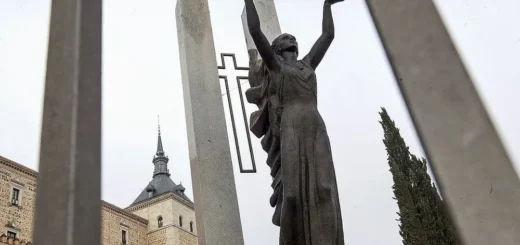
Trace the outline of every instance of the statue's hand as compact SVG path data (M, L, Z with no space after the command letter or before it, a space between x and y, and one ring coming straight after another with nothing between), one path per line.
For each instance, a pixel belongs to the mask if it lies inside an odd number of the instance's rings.
M335 4L336 3L344 1L345 0L325 0L325 2L331 5Z

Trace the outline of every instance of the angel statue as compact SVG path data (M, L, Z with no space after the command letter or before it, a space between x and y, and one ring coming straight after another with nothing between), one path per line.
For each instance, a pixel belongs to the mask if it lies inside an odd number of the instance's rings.
M317 82L315 70L320 63L334 38L334 27L331 9L332 5L343 0L324 0L322 33L308 54L303 59L298 60L298 45L294 36L283 33L270 44L261 29L258 15L253 0L245 0L248 28L262 60L256 60L256 51L250 51L251 58L249 78L251 88L246 91L248 101L257 105L259 110L252 113L250 120L250 130L259 138L263 137L261 141L262 147L268 154L267 163L271 169L273 194L270 199L270 205L276 209L272 220L275 225L280 227L280 245L344 245L344 239L339 197L330 144L325 124L317 109Z

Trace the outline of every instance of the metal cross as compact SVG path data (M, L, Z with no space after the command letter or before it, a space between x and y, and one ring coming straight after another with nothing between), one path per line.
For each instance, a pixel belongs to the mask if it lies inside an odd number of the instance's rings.
M243 120L245 128L252 166L252 169L244 169L242 162L242 157L240 153L240 148L238 139L235 119L231 100L230 96L230 92L234 90L229 88L228 76L224 75L219 75L219 78L224 80L226 91L223 95L227 95L227 99L229 108L230 115L230 119L232 126L239 167L241 173L256 173L256 167L251 140L248 121L246 112L244 102L243 94L241 84L242 86L241 80L248 80L248 76L236 76L237 86L238 91L240 99ZM219 70L225 70L226 68L225 57L231 57L233 61L234 69L235 70L249 71L249 67L241 67L237 65L235 54L227 53L221 53L221 66L217 66Z

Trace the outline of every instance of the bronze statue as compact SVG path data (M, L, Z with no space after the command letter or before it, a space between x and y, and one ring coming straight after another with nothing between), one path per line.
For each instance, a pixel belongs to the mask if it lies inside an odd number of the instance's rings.
M259 18L252 0L245 0L248 27L262 60L256 61L256 51L251 52L251 67L249 76L251 88L246 91L246 96L249 102L258 105L259 109L250 115L251 130L258 138L263 137L261 141L262 147L268 154L267 163L271 169L273 193L270 199L271 206L276 207L272 222L280 228L280 245L344 245L344 239L339 197L330 144L325 125L317 109L317 83L315 70L321 61L334 38L334 27L331 9L332 5L343 0L325 0L323 10L323 32L308 54L303 59L298 60L298 45L294 36L284 33L270 44L261 30Z

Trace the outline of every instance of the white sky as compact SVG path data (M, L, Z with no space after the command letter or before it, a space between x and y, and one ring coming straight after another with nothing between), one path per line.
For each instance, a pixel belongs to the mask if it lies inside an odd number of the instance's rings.
M160 114L165 151L170 157L170 170L175 183L182 182L192 196L174 11L176 0L104 0L103 59L103 199L124 208L133 201L152 177L153 166L151 162L156 146L157 115ZM401 244L396 219L397 206L392 198L392 181L387 164L378 112L381 106L385 106L398 125L412 152L423 155L414 130L384 55L363 0L349 0L334 6L336 39L318 70L319 106L329 131L338 179L346 240L347 244L388 245ZM519 2L515 0L437 0L436 3L448 27L513 160L518 163L520 159L520 138L518 110L515 96L520 93L520 69L520 27ZM48 30L51 0L1 0L0 5L0 155L37 170ZM258 149L258 139L253 138L256 159L259 173L252 175L239 174L234 164L244 234L247 245L276 244L278 240L278 231L270 222L272 211L267 202L272 190L264 153ZM321 31L321 0L275 0L283 32L294 34L300 43L300 53L306 53ZM240 65L247 65L246 50L240 18L243 6L242 0L209 0L217 53L226 52L237 53Z

